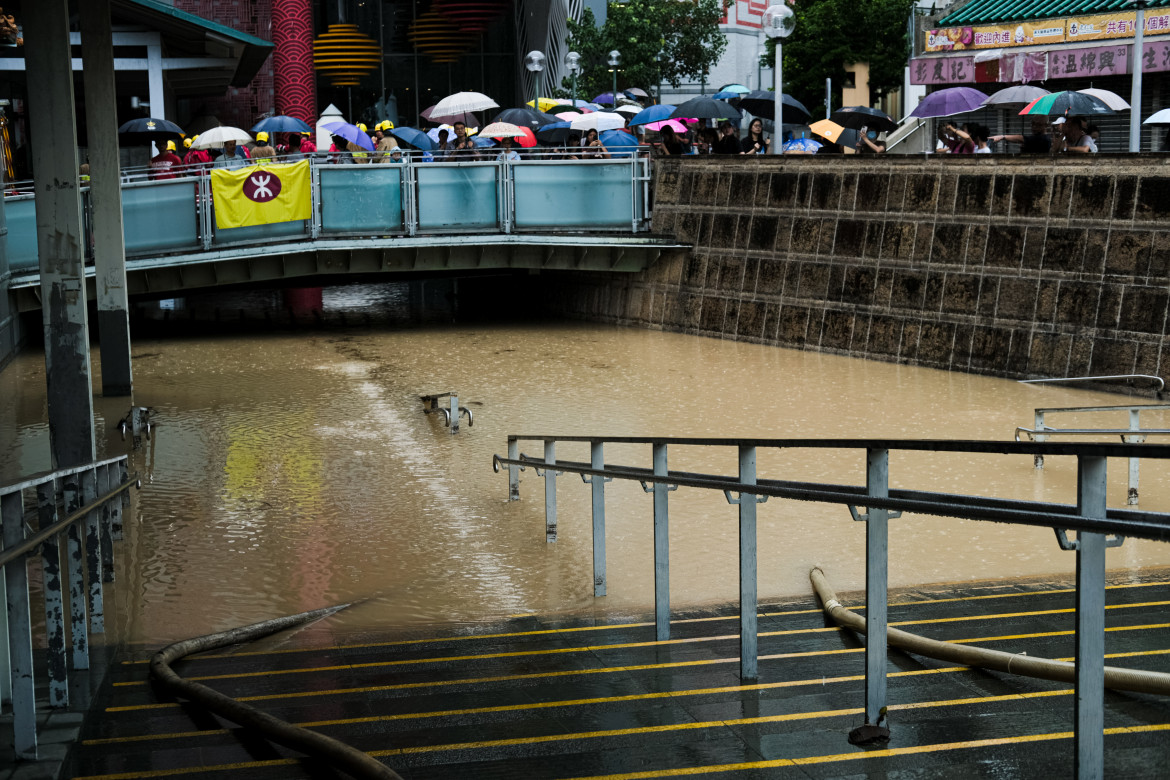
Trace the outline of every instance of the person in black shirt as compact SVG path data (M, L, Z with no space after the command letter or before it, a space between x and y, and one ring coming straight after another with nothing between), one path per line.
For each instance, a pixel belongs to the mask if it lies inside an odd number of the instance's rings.
M763 137L763 127L762 120L758 118L754 118L750 123L747 135L741 140L741 153L746 154L766 154L771 143Z
M719 137L712 151L716 154L731 154L738 155L741 151L740 142L736 135L734 126L728 121L722 121L719 126Z
M1031 133L1026 136L1020 134L991 136L988 141L992 142L1007 141L1021 144L1021 153L1028 154L1048 154L1052 147L1052 140L1048 132L1048 125L1046 119L1042 117L1034 117L1031 122Z

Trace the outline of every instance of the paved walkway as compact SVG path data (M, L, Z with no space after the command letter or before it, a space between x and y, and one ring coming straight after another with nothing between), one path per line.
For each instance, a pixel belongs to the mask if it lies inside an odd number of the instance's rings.
M319 649L291 648L203 656L181 663L178 672L287 719L345 740L383 760L406 778L633 778L681 775L820 778L894 774L909 777L1069 777L1072 772L1073 697L1070 686L964 668L891 651L889 685L891 741L884 749L859 749L846 742L847 731L863 722L863 651L857 635L826 626L818 605L809 600L767 606L760 614L760 681L739 685L735 610L726 608L676 615L669 643L653 642L653 622L517 619L467 635L438 630L425 637L388 637ZM119 662L99 696L100 717L90 717L73 757L73 775L86 778L200 777L230 780L340 776L151 691L143 660ZM890 623L927 636L1051 658L1069 658L1073 648L1074 593L1064 584L1023 584L896 594L891 600ZM1170 572L1150 581L1114 581L1107 594L1107 664L1170 672ZM1170 762L1170 698L1106 693L1106 776L1163 777ZM322 638L322 627L294 639L307 644ZM863 600L847 595L842 601L856 610Z

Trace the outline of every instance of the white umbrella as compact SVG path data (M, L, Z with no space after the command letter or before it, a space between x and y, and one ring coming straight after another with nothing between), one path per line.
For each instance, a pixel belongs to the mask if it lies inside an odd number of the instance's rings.
M624 104L626 105L621 105L614 110L618 113L627 114L632 116L639 113L643 110L642 106L635 104Z
M440 100L431 111L432 116L444 117L460 113L481 111L499 107L497 103L489 97L481 93L475 92L460 92Z
M208 129L200 135L198 141L192 144L192 149L222 148L227 141L234 141L238 143L246 143L251 141L252 137L245 131L239 128L228 126L221 126Z
M982 105L1006 108L1015 105L1022 107L1045 95L1050 94L1048 90L1031 85L1018 85L1002 89L988 96Z
M1155 113L1145 120L1144 120L1143 124L1157 125L1170 125L1170 108L1166 108Z
M621 128L625 126L625 118L620 114L609 112L595 112L575 118L570 121L570 129L584 131L594 129L600 132L606 130Z
M486 138L501 138L506 137L517 138L526 137L527 134L518 126L514 124L505 122L494 122L485 127L480 131L480 135Z
M570 121L585 115L580 112L574 111L566 111L555 114L559 119L565 121Z
M1126 110L1130 110L1130 104L1114 92L1107 90L1091 88L1077 90L1082 93L1090 95L1097 98L1103 102L1111 109L1115 111Z

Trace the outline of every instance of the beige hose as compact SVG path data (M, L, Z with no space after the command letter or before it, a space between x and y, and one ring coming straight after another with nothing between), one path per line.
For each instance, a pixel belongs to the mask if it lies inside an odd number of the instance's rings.
M150 675L166 689L244 727L256 730L269 740L325 761L328 765L357 778L376 778L380 780L403 780L398 774L366 753L325 735L290 724L201 684L184 680L171 669L170 663L187 655L252 640L332 614L348 605L343 605L280 618L234 629L217 634L188 639L167 646L153 656L150 663Z
M1075 683L1075 665L1070 662L1052 660L930 639L894 628L887 628L887 644L920 655L962 665L1067 683ZM1170 674L1112 667L1106 666L1105 671L1105 688L1152 694L1170 695ZM810 571L810 579L814 589L824 605L824 612L840 626L861 633L866 633L866 619L841 605L820 567Z

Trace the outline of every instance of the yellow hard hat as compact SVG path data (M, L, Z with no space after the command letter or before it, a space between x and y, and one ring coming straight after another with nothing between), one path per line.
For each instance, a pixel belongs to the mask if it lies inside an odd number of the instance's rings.
M303 136L310 136L312 135L311 131L302 131L300 134Z
M367 128L365 124L363 123L358 123L357 126L363 133L367 132Z
M384 131L394 129L394 124L388 120L381 121L376 127L377 130L382 130Z
M190 148L193 142L193 138L184 138L183 143L185 148Z
M177 147L176 146L175 142L172 140L166 142L166 151L175 151Z
M259 142L267 142L269 139L269 133L262 131L256 134L256 140Z

